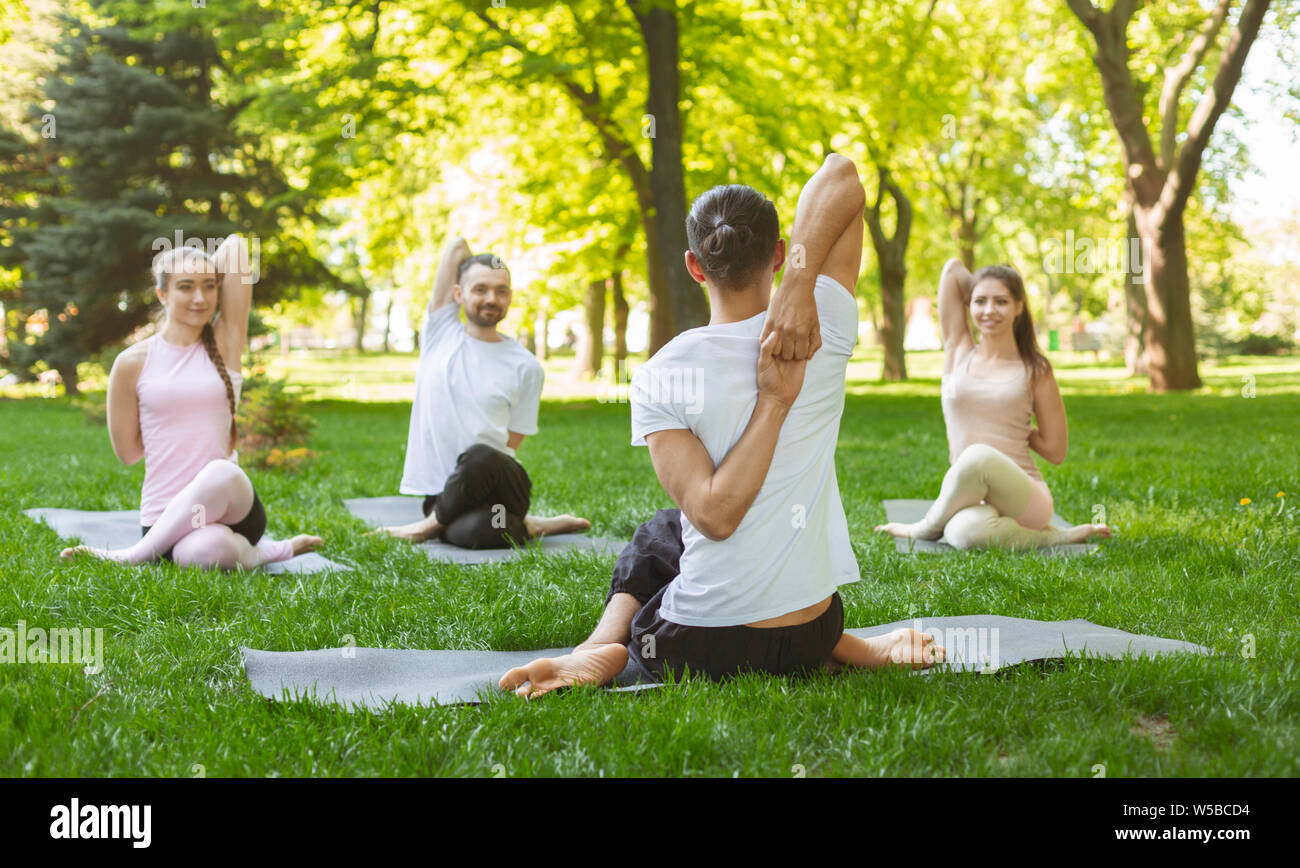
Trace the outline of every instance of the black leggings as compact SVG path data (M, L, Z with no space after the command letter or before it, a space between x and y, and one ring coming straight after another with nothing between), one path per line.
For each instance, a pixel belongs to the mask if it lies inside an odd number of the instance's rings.
M489 446L479 444L469 448L458 457L455 470L448 478L441 493L424 497L423 512L427 517L432 512L443 527L442 538L447 543L469 549L507 548L527 543L529 537L524 521L530 505L531 481L521 464L512 457Z
M748 671L791 675L819 668L831 658L831 653L844 631L843 603L837 591L826 611L808 623L783 627L757 628L741 625L721 627L696 627L680 625L660 618L659 609L664 592L678 573L683 546L680 509L663 509L635 531L631 544L623 551L615 565L606 605L616 592L631 594L643 605L632 622L628 653L637 668L650 679L661 680L669 671L679 678L685 670L714 679L723 679Z
M254 547L264 535L267 525L267 517L262 502L255 491L254 500L247 515L238 522L229 526L231 530L244 536ZM173 561L173 546L160 556L162 560ZM148 533L152 526L141 525L141 537Z

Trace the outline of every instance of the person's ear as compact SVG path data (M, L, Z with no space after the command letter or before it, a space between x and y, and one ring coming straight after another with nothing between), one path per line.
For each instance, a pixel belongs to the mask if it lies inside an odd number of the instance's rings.
M772 270L774 274L784 268L787 249L786 240L782 238L778 240L774 253L773 267Z
M464 302L461 286L458 283L453 286L453 299L455 303L463 306Z
M688 271L694 280L698 283L705 283L705 276L693 251L688 249L685 253L685 261Z

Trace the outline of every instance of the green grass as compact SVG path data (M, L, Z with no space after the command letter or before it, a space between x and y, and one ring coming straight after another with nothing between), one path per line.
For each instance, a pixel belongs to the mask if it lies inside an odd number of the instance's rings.
M35 505L114 509L136 507L142 470L117 463L104 433L64 399L0 400L0 625L103 627L106 670L95 676L69 665L0 665L0 775L190 776L199 765L207 776L491 775L497 763L510 775L790 775L797 764L810 775L1090 775L1102 763L1108 777L1163 775L1300 775L1297 610L1300 540L1296 526L1300 359L1229 360L1202 371L1208 385L1196 394L1152 395L1132 389L1120 370L1067 362L1057 366L1070 418L1071 453L1061 467L1040 463L1064 517L1084 522L1100 508L1117 533L1098 556L1077 560L990 552L943 558L905 557L869 529L883 519L883 498L932 496L948 462L933 357L917 354L914 382L897 386L852 382L836 457L840 484L863 580L842 590L850 627L924 616L988 613L1051 620L1082 617L1107 626L1207 644L1222 655L1103 663L1069 662L1055 671L1017 670L993 676L859 672L797 680L753 676L725 684L689 683L630 697L584 689L526 704L508 696L482 706L351 713L310 704L271 703L250 691L236 647L293 650L356 644L376 647L529 649L577 643L598 617L613 558L584 555L469 567L435 564L395 541L362 537L340 500L395 492L408 423L407 404L317 401L319 461L297 476L253 473L276 536L315 529L327 539L327 554L356 564L354 572L301 578L197 571L166 564L127 569L93 562L60 563L56 535L20 513ZM630 448L627 406L582 398L543 403L540 433L520 453L534 480L536 512L571 511L592 517L595 533L625 537L656 508L668 505L643 449ZM873 359L866 353L852 373L874 377ZM1257 398L1240 394L1246 374L1253 375ZM1239 654L1246 634L1254 637L1255 657ZM384 376L404 357L383 357Z

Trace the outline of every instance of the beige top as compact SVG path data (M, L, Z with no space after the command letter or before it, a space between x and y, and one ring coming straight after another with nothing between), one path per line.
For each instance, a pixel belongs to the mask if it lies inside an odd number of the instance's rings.
M1034 480L1042 481L1042 476L1032 456L1028 441L1032 429L1033 399L1031 381L1022 364L1019 377L1008 381L988 381L971 376L968 369L974 353L973 348L941 380L941 399L950 450L951 465L969 445L979 443L994 447L1009 457Z

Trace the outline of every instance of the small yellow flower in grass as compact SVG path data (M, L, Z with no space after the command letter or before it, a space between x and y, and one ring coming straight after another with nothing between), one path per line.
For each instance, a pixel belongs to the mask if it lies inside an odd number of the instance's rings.
M1285 497L1285 492L1281 491L1278 491L1276 495L1277 498L1281 498Z
M1247 505L1251 503L1250 498L1244 497L1238 502L1242 505Z

